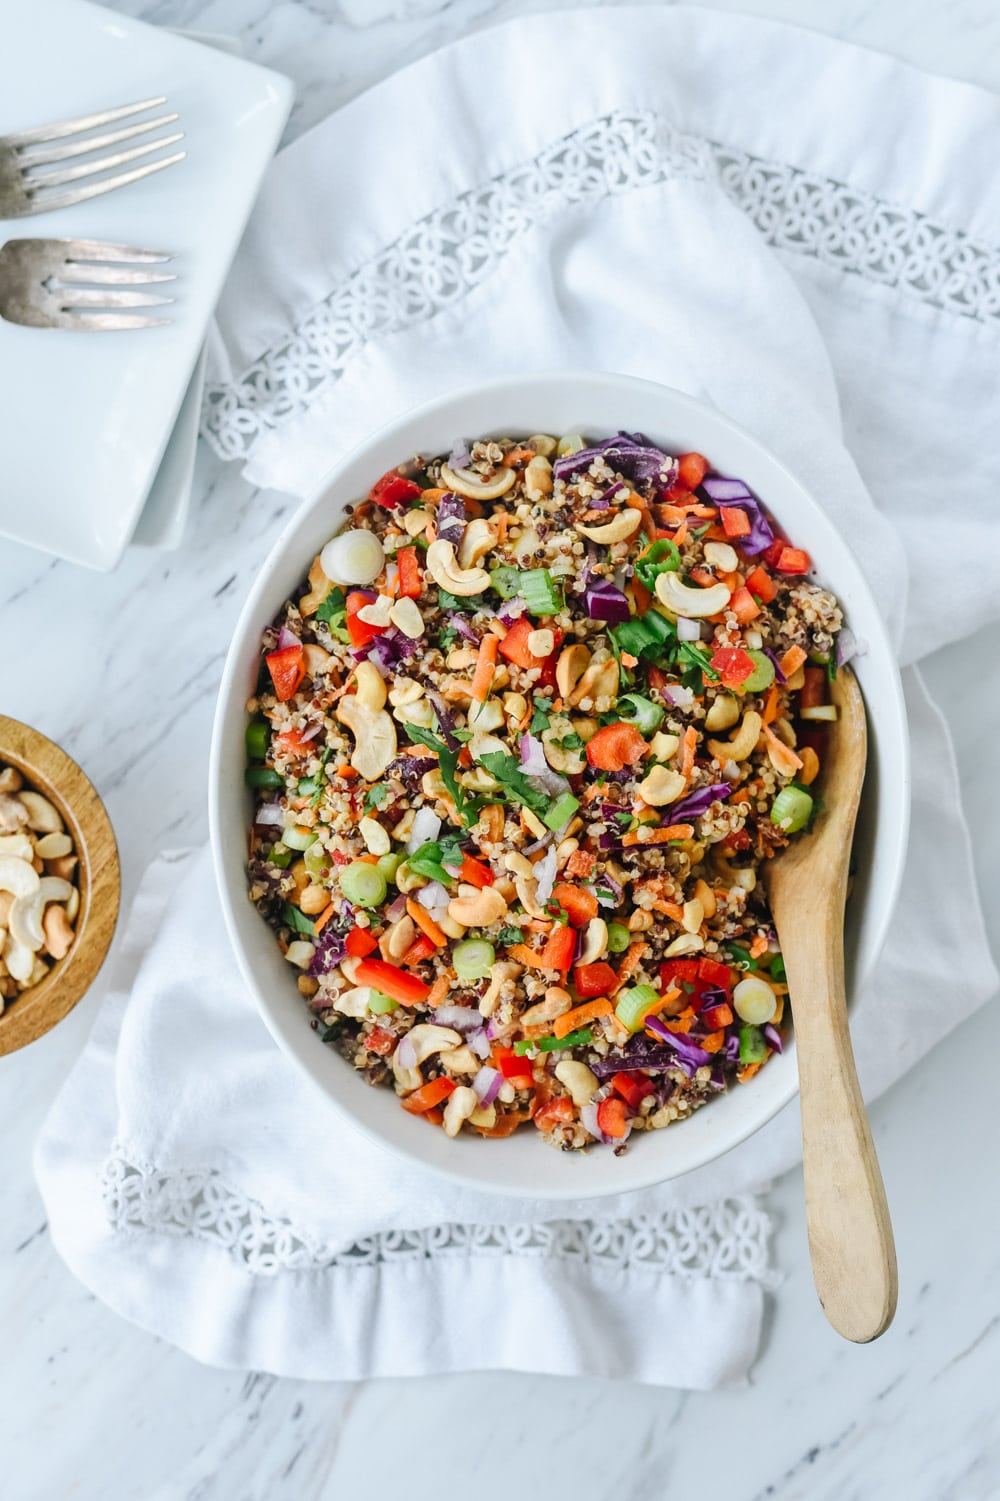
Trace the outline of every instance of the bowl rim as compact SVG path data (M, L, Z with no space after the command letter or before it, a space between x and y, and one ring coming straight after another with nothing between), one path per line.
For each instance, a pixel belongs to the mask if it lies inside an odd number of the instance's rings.
M290 515L264 558L235 623L218 690L210 753L208 799L212 858L227 935L243 979L269 1032L346 1123L401 1161L477 1191L497 1195L525 1193L509 1184L484 1179L461 1165L429 1161L414 1145L389 1138L329 1089L322 1063L324 1048L302 1048L302 1040L315 1043L315 1035L291 1023L296 1008L271 1004L256 976L240 936L224 858L222 820L223 748L227 717L246 668L243 639L272 586L271 580L300 524L334 491L342 476L369 452L419 424L429 427L460 402L535 393L542 404L556 386L605 399L635 395L666 397L672 405L671 422L685 412L697 421L713 423L756 451L757 457L797 493L797 503L811 513L849 561L855 593L866 601L872 617L868 649L885 664L891 700L880 707L880 725L889 717L901 763L895 766L895 847L881 850L889 870L863 968L854 985L867 978L884 943L901 887L910 823L910 750L907 715L898 662L869 583L843 534L803 481L755 434L708 402L660 382L609 372L579 369L541 371L464 384L399 413L367 433L326 470L322 478ZM688 1152L682 1168L659 1162L657 1152L634 1154L625 1182L581 1183L569 1172L565 1183L533 1188L530 1196L544 1202L590 1201L657 1185L693 1171L721 1157L756 1133L798 1095L797 1069L788 1068L783 1089L771 1084L772 1100L760 1116L728 1130L722 1147L707 1139L700 1151ZM787 1061L795 1058L794 1034L784 1051Z
M82 999L101 970L116 929L120 903L120 872L116 839L107 811L93 784L79 765L62 747L35 728L9 716L0 716L0 760L22 772L27 782L55 805L73 838L76 851L80 905L73 942L63 959L56 962L44 979L6 1004L0 1019L0 1057L19 1050L52 1030ZM95 858L95 846L100 846L100 859Z

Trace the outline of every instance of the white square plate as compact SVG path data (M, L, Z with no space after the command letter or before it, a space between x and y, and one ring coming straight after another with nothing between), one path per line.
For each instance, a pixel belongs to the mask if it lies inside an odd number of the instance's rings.
M187 391L214 307L258 189L292 104L292 84L280 75L80 0L32 0L32 4L7 8L0 60L0 135L164 94L179 115L188 159L153 177L75 207L19 220L0 220L0 240L39 236L92 238L171 252L176 256L171 326L130 332L90 333L28 329L0 322L0 450L4 460L0 490L0 534L100 570L113 569L131 536Z

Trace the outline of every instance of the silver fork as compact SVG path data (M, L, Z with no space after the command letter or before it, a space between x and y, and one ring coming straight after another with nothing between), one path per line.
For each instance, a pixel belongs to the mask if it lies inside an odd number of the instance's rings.
M107 111L0 137L0 219L22 217L69 206L130 184L184 159L187 152L181 151L92 182L82 181L113 170L183 140L181 131L72 165L59 165L115 146L177 122L176 111L97 135L87 134L104 126L136 116L167 103L165 95Z
M172 320L132 310L165 306L174 300L134 288L175 281L175 273L154 269L171 260L173 255L121 245L70 239L14 239L0 246L0 319L32 327L98 331L135 329L166 324Z

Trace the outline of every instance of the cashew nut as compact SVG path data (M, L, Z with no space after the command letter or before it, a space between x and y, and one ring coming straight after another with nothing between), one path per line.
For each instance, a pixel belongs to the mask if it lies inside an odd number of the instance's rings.
M468 927L486 927L503 920L507 915L508 907L502 895L489 885L480 889L462 883L459 887L459 896L449 902L447 911L450 917Z
M661 806L674 802L687 788L687 780L682 774L659 765L655 765L639 785L638 790L640 795L646 803L652 806Z
M653 758L663 761L668 760L675 754L680 744L680 737L669 732L657 731L650 742L650 751Z
M424 633L424 620L416 601L407 595L393 602L389 612L391 622L411 640L418 640Z
M0 771L0 793L18 792L23 785L23 776L14 767L9 766Z
M553 985L546 990L543 1000L525 1010L520 1017L521 1025L529 1027L549 1023L572 1009L574 1003L567 990Z
M701 903L705 919L711 920L716 914L717 908L716 898L712 889L704 879L699 878L695 884L693 893L694 897Z
M28 836L22 833L0 835L0 857L11 857L20 861L32 862L35 851ZM37 851L44 856L41 846L44 840L66 838L69 844L67 836L59 835L46 835L43 840L38 842ZM68 851L55 851L52 853L67 853Z
M3 957L10 975L23 986L30 985L34 969L35 955L31 949L21 944L10 933L5 944Z
M406 677L401 677L396 679L388 694L389 702L395 707L412 704L423 697L424 691L422 684L416 680Z
M308 916L314 916L325 910L330 900L329 894L323 887L310 882L299 895L298 904L301 911Z
M403 520L403 528L409 536L415 537L424 532L430 519L430 514L426 509L418 507L405 513Z
M723 693L716 696L713 700L706 714L705 721L705 727L709 730L714 731L727 729L736 723L740 715L738 700L732 695Z
M585 932L581 954L577 964L591 964L601 958L607 951L608 925L602 917L595 917L588 922Z
M390 961L396 961L404 955L412 944L416 935L415 925L410 915L406 914L388 928L379 941L379 946L384 958Z
M598 525L589 526L579 523L575 523L575 529L583 535L598 543L611 544L631 538L638 530L642 522L642 514L637 510L627 508L620 513L610 522Z
M555 648L555 637L553 631L548 628L537 628L529 633L526 643L529 652L535 657L548 657Z
M64 907L58 904L52 904L46 908L42 922L46 950L54 960L61 960L68 951L74 936Z
M303 661L306 672L310 678L314 678L325 671L332 659L330 654L325 649L314 643L306 643L303 648Z
M715 615L726 608L730 599L730 589L723 583L717 583L706 588L686 586L675 572L660 573L656 580L656 596L674 614L685 618L698 619Z
M548 457L536 451L536 457L529 462L524 472L524 483L526 496L533 502L538 502L553 491L552 467Z
M349 762L359 774L368 781L377 781L397 754L396 728L391 717L384 710L373 711L360 702L355 693L341 699L336 709L336 716L351 732L355 739L355 746Z
M489 699L481 703L473 702L467 714L468 727L478 733L491 731L502 728L504 724L504 713L499 703L494 699Z
M25 827L28 822L28 812L20 797L4 793L0 797L0 834L12 834Z
M564 1085L575 1105L582 1107L590 1102L599 1087L599 1081L591 1069L584 1063L571 1059L564 1059L557 1064L554 1071L556 1078Z
M420 1065L435 1053L451 1050L462 1045L461 1035L452 1029L430 1024L417 1024L406 1035L415 1056L415 1066L400 1065L398 1058L400 1044L393 1053L391 1064L396 1082L408 1093L422 1084L422 1077L419 1071Z
M696 933L684 932L671 942L664 951L665 957L675 957L700 951L704 946L702 938Z
M489 573L479 567L464 570L458 565L454 544L439 538L428 547L426 558L427 567L439 587L461 597L470 597L484 591L490 583ZM514 471L505 471L510 475Z
M358 830L369 852L377 856L387 855L390 851L391 843L388 831L375 819L369 816L364 816L359 823Z
M496 523L484 518L477 518L468 523L461 541L458 552L458 561L461 568L466 569L473 567L495 547L498 539L498 529Z
M16 899L34 896L39 890L40 878L30 863L25 859L4 855L0 860L0 891L7 891Z
M485 1130L491 1129L495 1126L497 1117L496 1105L492 1103L487 1106L479 1106L468 1118L469 1124Z
M515 887L520 904L531 917L541 920L547 916L543 907L539 905L537 898L537 880L532 873L532 877L518 876L515 881Z
M701 903L697 898L693 898L683 904L682 913L682 926L687 933L694 934L698 932L704 919L704 911Z
M501 468L493 478L488 480L470 470L454 470L448 465L442 465L440 473L440 483L442 487L459 495L479 500L494 499L506 493L516 483L516 474L513 468Z
M704 556L707 563L725 573L732 573L738 567L738 558L734 549L727 543L711 541L704 544Z
M522 966L513 961L502 961L492 966L490 986L479 999L478 1008L484 1018L490 1017L497 1005L503 985L517 978L522 972Z
M470 1086L459 1086L449 1096L445 1105L442 1125L446 1135L453 1138L458 1135L462 1125L479 1107L479 1099Z
M368 710L377 711L384 707L387 695L385 681L372 662L368 660L361 660L355 669L356 695L359 702Z
M577 684L571 696L572 705L592 706L600 699L606 699L610 703L617 696L619 684L619 666L607 648L597 648L589 666Z
M708 740L708 749L721 763L727 760L740 761L747 759L756 747L762 728L762 718L755 710L747 710L744 715L739 729L729 741Z
M439 1054L439 1063L450 1073L466 1074L473 1075L477 1074L481 1066L481 1061L467 1045Z
M587 647L581 641L567 647L561 652L556 669L556 683L560 694L567 703L571 702L571 696L576 685L590 664L591 655Z
M36 792L24 790L19 794L20 800L27 812L29 827L35 831L43 833L62 832L63 822L55 807L47 798Z

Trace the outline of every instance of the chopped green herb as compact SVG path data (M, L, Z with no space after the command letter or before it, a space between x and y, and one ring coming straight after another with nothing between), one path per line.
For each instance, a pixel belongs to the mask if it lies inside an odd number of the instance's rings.
M709 653L692 642L684 641L678 643L676 656L679 661L688 661L712 680L719 680L720 673L712 667Z
M558 613L565 606L562 591L558 586L547 568L522 570L520 576L520 594L524 598L528 613L540 617L550 616Z
M302 935L311 937L315 937L315 923L289 902L284 902L282 909L282 920L287 927Z
M516 1056L525 1056L531 1054L533 1050L544 1052L583 1046L591 1042L593 1038L593 1031L590 1027L571 1032L560 1038L549 1036L533 1039L522 1039L514 1042L513 1049Z
M322 774L332 754L330 747L325 747L320 756L320 770L316 775L316 779L319 783L310 800L310 807L316 808L321 800L326 784L326 779Z
M453 626L447 625L438 632L438 641L440 648L444 651L450 650L457 640L459 634Z
M384 782L379 782L370 787L366 792L363 802L364 808L366 812L384 807L388 801L391 794L388 784Z
M538 815L546 813L549 807L549 797L532 785L514 757L504 752L488 752L480 758L480 763L503 787L508 798L524 806Z
M679 571L681 564L681 556L677 546L671 539L659 539L648 548L637 562L635 568L636 574L640 580L651 592L655 592L656 579L662 573Z
M514 926L505 926L500 929L497 938L497 942L503 945L522 944L525 942L525 935L521 928Z
M466 828L477 820L481 799L471 798L457 780L458 753L451 750L442 739L427 729L407 722L406 732L414 743L423 745L437 752L442 779L456 806L456 810Z
M456 611L466 613L472 613L481 608L484 602L482 595L464 597L455 595L442 589L438 589L438 600L439 608L443 611Z
M534 698L533 703L534 713L529 728L529 733L536 734L549 727L549 717L552 707L552 699Z

